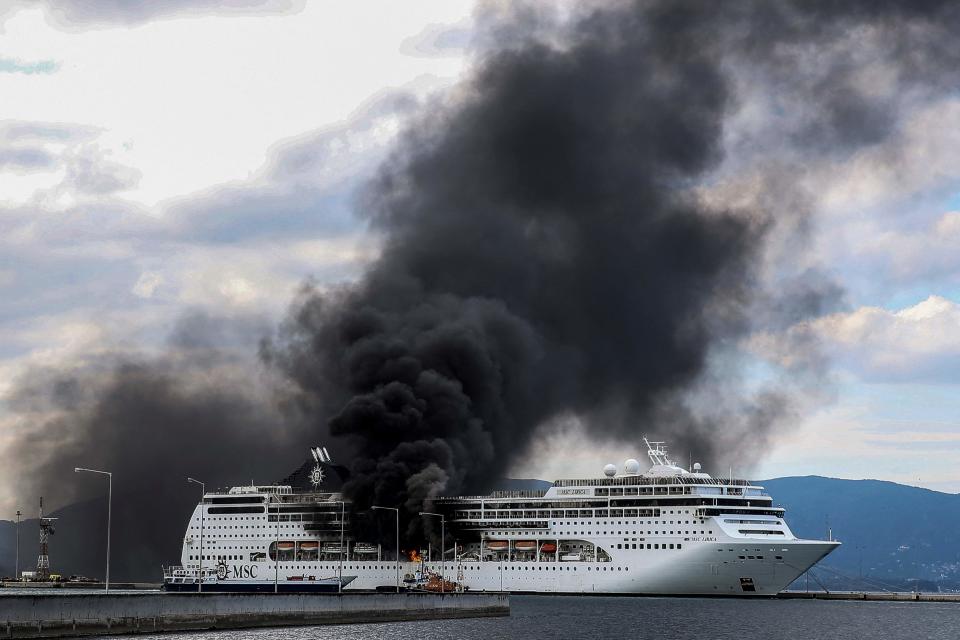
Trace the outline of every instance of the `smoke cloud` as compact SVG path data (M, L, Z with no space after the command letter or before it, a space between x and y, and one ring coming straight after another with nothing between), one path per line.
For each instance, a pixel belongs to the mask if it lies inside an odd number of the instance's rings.
M943 55L957 14L949 5L759 2L724 6L702 2L622 3L562 20L530 7L489 12L486 49L471 80L414 124L367 194L363 213L384 240L383 253L360 281L331 293L308 292L298 301L277 340L264 351L298 385L317 428L348 439L357 451L347 491L359 506L404 504L411 515L434 495L484 490L529 450L548 422L569 415L581 417L593 439L636 441L645 430L658 432L710 462L727 446L761 447L770 431L796 415L797 396L814 389L813 358L759 386L746 377L735 346L762 322L776 324L813 315L839 296L831 283L771 290L762 268L771 257L772 238L787 246L803 242L807 227L801 189L788 187L791 160L848 154L883 139L895 125L903 94L937 87L950 67ZM759 91L784 114L777 127L736 130L739 156L728 159L731 124ZM733 204L709 191L736 169L754 171L761 185L753 198ZM757 166L765 149L788 178ZM886 71L887 87L870 86L869 66ZM787 185L778 199L765 185Z
M249 481L272 482L284 476L304 454L311 435L279 413L282 390L250 357L224 346L224 342L245 340L253 343L266 329L262 323L192 315L181 320L162 352L149 355L118 350L97 354L95 359L33 370L18 381L6 404L17 417L15 438L6 455L14 471L7 478L26 517L36 517L38 496L43 496L47 514L59 514L58 533L51 542L54 570L103 577L107 484L105 477L74 473L74 466L112 471L114 549L112 578L122 580L158 580L161 564L175 564L179 558L185 524L200 496L200 487L187 482L188 475L201 480L209 490ZM35 540L35 529L24 529L25 541ZM80 500L86 503L62 509Z
M240 384L221 384L216 369L197 362L125 362L110 369L105 386L55 376L54 398L90 398L82 412L72 410L48 425L70 435L69 446L51 448L46 467L29 470L34 475L102 455L157 460L173 447L186 454L162 460L177 478L210 461L210 449L229 452L227 468L260 468L283 457L287 446L306 446L335 436L352 462L345 490L360 511L373 504L404 507L404 527L415 535L421 525L413 515L437 495L483 491L533 449L554 422L574 416L596 440L635 442L643 433L658 434L712 464L733 447L760 450L769 434L797 416L806 397L819 392L823 360L809 355L758 381L748 373L740 346L752 332L816 315L843 298L835 284L793 261L802 251L816 197L801 182L804 164L847 157L892 135L906 106L950 91L957 81L959 8L950 2L671 2L608 4L568 15L536 5L483 5L475 69L459 89L437 99L412 123L357 207L382 242L382 253L360 280L322 291L306 286L280 328L261 344L262 359L283 378L282 402Z

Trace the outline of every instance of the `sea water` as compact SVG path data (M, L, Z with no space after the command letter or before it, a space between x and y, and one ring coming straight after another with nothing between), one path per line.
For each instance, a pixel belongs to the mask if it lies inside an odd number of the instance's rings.
M388 640L409 638L419 640L531 640L548 639L635 640L646 639L669 640L956 640L960 639L960 603L890 602L692 598L542 596L516 596L512 596L510 617L434 621L299 627L169 634L152 637L159 640Z

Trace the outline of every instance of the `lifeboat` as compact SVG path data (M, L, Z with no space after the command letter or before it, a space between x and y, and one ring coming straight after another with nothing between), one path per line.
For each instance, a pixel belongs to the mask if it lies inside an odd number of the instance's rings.
M486 542L486 548L493 551L506 551L508 548L508 542L503 540L494 540Z
M277 544L277 548L282 551L293 550L295 546L294 542L290 541L291 542L280 542Z
M341 548L338 543L328 543L323 545L323 553L339 553Z
M527 541L521 540L515 542L514 546L515 550L523 552L532 551L536 549L536 541Z
M451 593L462 591L463 587L457 583L450 580L443 579L439 574L429 572L425 583L420 586L421 589L429 592L440 593L444 592Z
M557 548L556 544L552 543L545 543L541 545L540 551L541 553L550 554L555 553Z
M301 541L300 544L300 550L312 551L317 550L320 544L316 541Z
M353 552L359 554L374 554L378 552L377 547L371 544L363 543L357 543L354 547Z

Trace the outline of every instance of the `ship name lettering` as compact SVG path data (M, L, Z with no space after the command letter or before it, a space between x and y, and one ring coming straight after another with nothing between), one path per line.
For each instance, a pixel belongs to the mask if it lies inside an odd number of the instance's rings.
M587 495L589 490L585 489L562 489L558 491L558 495Z
M232 568L234 578L257 578L257 567L254 565L241 566L235 565Z

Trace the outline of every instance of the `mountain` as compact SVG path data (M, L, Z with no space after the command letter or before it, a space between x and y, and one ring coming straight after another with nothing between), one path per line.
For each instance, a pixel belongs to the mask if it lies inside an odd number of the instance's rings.
M830 528L834 538L844 543L813 571L811 589L819 579L831 588L911 588L920 583L927 589L960 588L960 546L956 532L960 529L960 496L875 480L843 480L814 476L778 478L759 482L787 512L787 521L798 537L826 539ZM166 488L152 496L114 495L112 536L111 579L116 580L159 581L162 564L177 564L185 525L198 496L185 492L181 489ZM103 577L105 554L106 499L102 498L70 505L49 515L58 517L57 532L50 541L51 566L55 572ZM38 550L38 524L36 519L21 522L20 569L35 567ZM14 574L15 524L0 520L0 575ZM501 490L544 490L551 485L546 481L531 479L503 479L493 488Z
M844 480L814 476L778 478L759 482L774 497L774 503L787 508L787 522L798 537L826 539L830 528L834 538L844 544L823 561L823 568L814 572L823 581L829 576L848 575L848 581L864 576L878 587L887 585L900 587L905 582L921 581L954 587L960 583L960 546L956 532L960 526L960 496L878 480Z

